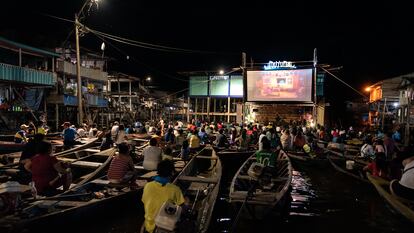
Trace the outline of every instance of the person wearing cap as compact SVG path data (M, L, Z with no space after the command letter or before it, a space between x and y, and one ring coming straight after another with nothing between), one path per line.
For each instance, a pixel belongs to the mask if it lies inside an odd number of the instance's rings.
M17 143L26 143L27 141L27 136L26 138L27 131L29 127L28 125L23 124L20 126L20 130L15 134L14 138L14 142Z
M75 140L77 133L75 129L69 126L71 125L70 122L66 122L62 125L64 128L63 132L64 144L64 148L65 150L70 148L74 146L75 144Z

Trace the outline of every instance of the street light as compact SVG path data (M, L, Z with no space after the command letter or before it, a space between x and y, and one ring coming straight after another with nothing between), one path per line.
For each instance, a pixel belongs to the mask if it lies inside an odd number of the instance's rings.
M221 69L219 72L220 75L223 75L224 73L223 69L222 71Z
M150 82L152 79L149 75L146 79L147 82Z
M365 90L366 92L370 92L371 91L371 87L366 87Z

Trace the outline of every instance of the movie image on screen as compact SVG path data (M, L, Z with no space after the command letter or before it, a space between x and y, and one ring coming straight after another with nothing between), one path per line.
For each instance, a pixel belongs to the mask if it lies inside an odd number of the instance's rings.
M294 70L284 70L262 71L247 71L247 101L282 101L288 102L292 101L297 102L312 102L312 69L296 69Z
M208 94L208 76L192 76L190 77L189 94L191 96L207 96Z

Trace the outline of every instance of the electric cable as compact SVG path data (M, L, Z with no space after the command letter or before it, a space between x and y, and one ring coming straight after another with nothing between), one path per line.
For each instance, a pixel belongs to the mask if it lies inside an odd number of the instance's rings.
M326 69L322 67L318 67L320 68L342 83L353 90L360 95L365 98L367 98L367 96L362 93L344 81L335 75L330 72Z

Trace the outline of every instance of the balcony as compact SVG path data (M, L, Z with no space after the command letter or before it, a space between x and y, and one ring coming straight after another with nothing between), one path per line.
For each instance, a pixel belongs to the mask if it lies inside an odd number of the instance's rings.
M107 72L104 72L99 69L95 69L83 67L81 65L81 75L82 77L100 81L106 82L108 78L106 77L108 76ZM57 62L56 71L58 72L62 72L71 75L76 76L77 74L76 69L76 65L66 61L59 61Z
M1 63L0 64L0 80L15 82L19 82L31 84L46 85L54 85L56 78L54 73L50 72L33 69L22 67Z

